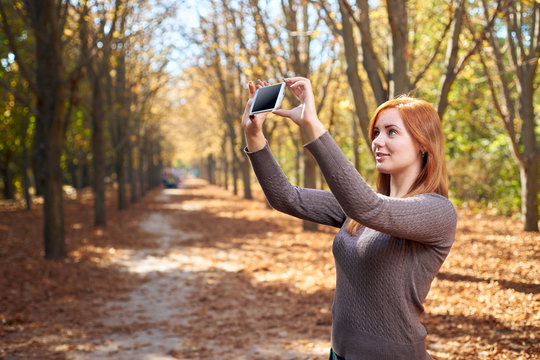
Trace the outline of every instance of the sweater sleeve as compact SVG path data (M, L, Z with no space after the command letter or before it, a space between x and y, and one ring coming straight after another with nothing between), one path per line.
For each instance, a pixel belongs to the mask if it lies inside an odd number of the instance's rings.
M326 132L318 138L304 145L314 156L332 192L346 215L365 226L397 237L433 245L450 246L454 239L457 220L457 213L449 200L437 194L428 193L406 198L393 198L376 193L365 181L345 156L330 134Z
M270 205L275 209L284 213L306 220L312 221L321 224L337 227L341 227L346 219L343 211L332 193L328 191L304 188L292 185L273 156L268 144L263 149L250 153L246 147L245 151L249 158L257 178Z

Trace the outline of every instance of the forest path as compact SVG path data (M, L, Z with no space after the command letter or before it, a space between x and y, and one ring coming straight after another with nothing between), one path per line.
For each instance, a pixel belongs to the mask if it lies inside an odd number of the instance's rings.
M184 339L177 333L171 330L171 323L183 324L189 316L186 295L194 289L187 285L194 276L188 271L174 271L176 270L193 268L193 260L181 254L181 241L200 238L200 234L176 230L171 227L172 217L161 213L149 213L140 225L142 229L151 235L155 235L156 248L116 251L111 264L118 266L128 273L145 276L147 281L120 300L108 301L104 310L106 316L102 319L104 326L120 329L128 329L127 333L123 330L112 334L105 339L98 339L91 352L74 354L71 359L102 359L106 358L123 359L175 359L174 354L181 349L181 344ZM171 190L165 190L155 199L159 202L169 202Z
M140 228L152 238L154 243L149 247L130 249L116 249L109 265L118 267L127 274L143 276L146 281L121 298L105 302L101 321L106 336L90 340L87 346L78 347L83 350L72 353L69 358L73 360L107 359L143 359L154 360L187 358L198 359L307 359L323 357L328 353L329 342L324 342L318 347L306 339L305 349L286 350L279 341L287 339L290 335L286 328L254 329L239 324L244 321L250 322L245 316L250 312L257 312L257 308L264 307L264 302L256 302L257 294L237 294L238 299L226 299L216 295L212 289L217 278L233 274L233 281L245 279L235 276L242 273L245 266L239 258L249 259L234 251L212 244L223 241L215 233L223 233L211 219L217 215L230 219L233 214L231 206L244 200L208 194L209 189L197 180L188 180L182 189L164 189L155 196L148 212L141 217ZM271 330L278 336L264 337L264 341L242 341L241 338L261 339L262 333ZM244 332L238 337L225 335L230 330ZM241 285L231 284L227 292L235 288L242 293ZM283 316L286 309L274 309L278 315ZM251 301L251 309L246 309L246 300ZM208 231L197 232L192 229L204 229ZM258 204L263 213L268 210ZM223 331L222 337L215 336ZM197 329L193 329L192 324L196 324ZM263 321L259 326L265 326Z

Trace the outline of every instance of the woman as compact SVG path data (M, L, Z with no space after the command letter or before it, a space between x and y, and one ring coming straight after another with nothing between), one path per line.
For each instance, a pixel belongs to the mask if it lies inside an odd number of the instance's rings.
M336 267L336 288L332 310L332 345L330 359L367 360L431 359L425 345L426 330L418 320L431 283L449 252L454 240L457 217L453 206L448 199L443 137L440 121L434 108L425 101L404 97L386 102L377 109L371 121L369 132L379 177L376 192L365 182L340 149L317 117L310 80L304 78L292 78L284 80L300 101L300 105L290 110L274 110L275 114L289 118L306 132L310 141L304 146L314 155L331 191L309 189L292 186L273 157L261 129L267 113L248 117L255 90L254 84L249 84L250 96L242 121L247 143L247 153L260 184L269 202L275 209L299 218L341 228L333 241L333 251ZM259 80L258 87L269 85Z

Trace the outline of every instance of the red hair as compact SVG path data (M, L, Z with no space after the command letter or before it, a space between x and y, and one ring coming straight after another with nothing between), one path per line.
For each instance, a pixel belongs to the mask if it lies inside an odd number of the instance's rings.
M375 140L375 125L381 113L388 109L397 109L407 130L425 154L421 170L405 197L409 197L424 193L435 193L448 198L447 174L444 147L444 137L440 119L434 107L426 101L403 96L383 103L377 108L370 122L369 135L371 141ZM379 173L377 180L377 192L386 195L390 195L390 174ZM349 233L354 234L362 225L350 218L346 228Z

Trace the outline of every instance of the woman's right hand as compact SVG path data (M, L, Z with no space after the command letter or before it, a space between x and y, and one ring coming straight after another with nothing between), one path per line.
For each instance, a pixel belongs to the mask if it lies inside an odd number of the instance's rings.
M252 104L256 90L255 85L249 81L249 90L250 96L245 108L242 120L242 125L246 138L248 151L253 152L261 149L266 146L266 140L262 131L263 124L268 114L268 112L250 115L251 104ZM257 88L268 86L269 84L258 79Z

